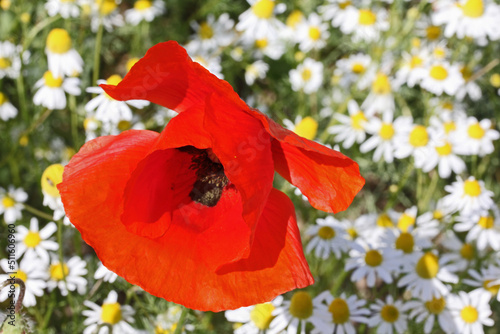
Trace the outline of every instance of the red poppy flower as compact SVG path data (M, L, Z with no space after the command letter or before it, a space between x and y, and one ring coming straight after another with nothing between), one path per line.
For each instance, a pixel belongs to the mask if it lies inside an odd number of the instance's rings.
M197 63L191 61L184 49L174 42L165 42L152 47L117 86L101 85L108 94L117 100L144 99L178 111L179 115L172 119L161 134L144 130L129 130L117 136L100 137L85 144L66 167L59 188L67 215L106 267L152 294L194 309L217 311L266 302L287 291L312 284L313 280L304 257L293 204L285 194L273 188L273 177L275 171L300 189L315 208L334 213L347 208L364 183L356 163L341 154L286 130L258 111L248 107L225 81L218 79Z

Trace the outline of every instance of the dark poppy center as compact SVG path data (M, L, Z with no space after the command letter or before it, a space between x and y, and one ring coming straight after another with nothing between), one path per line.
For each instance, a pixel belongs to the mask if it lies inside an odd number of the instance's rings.
M204 149L198 149L192 146L186 146L177 149L192 155L192 163L189 168L196 172L196 180L189 195L192 200L209 207L214 207L220 199L223 193L224 188L230 183L224 172L224 168L215 155L210 150Z

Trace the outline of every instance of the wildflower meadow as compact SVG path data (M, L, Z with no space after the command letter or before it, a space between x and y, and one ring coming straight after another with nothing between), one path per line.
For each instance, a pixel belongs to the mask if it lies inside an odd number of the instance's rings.
M420 333L475 334L500 332L500 0L204 0L0 0L0 297L0 333L80 334L184 333L289 334Z

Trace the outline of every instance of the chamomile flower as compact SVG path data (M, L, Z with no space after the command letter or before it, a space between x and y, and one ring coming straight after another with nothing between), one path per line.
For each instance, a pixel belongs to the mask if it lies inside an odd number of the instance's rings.
M328 334L343 333L352 334L356 333L354 325L356 323L367 323L370 312L367 308L365 308L366 301L361 299L354 295L347 297L345 293L343 293L338 297L333 297L329 291L324 291L317 296L314 300L318 310L318 314L323 317L321 326L318 326L310 333L315 334Z
M406 83L409 87L413 87L420 82L424 74L422 70L429 60L430 56L427 49L421 48L410 52L412 53L403 52L402 57L402 64L400 68L396 73L395 83L398 87L404 83Z
M449 194L443 198L443 204L448 207L450 211L459 211L463 215L468 215L476 211L489 210L493 204L492 198L494 194L489 190L486 189L483 181L477 180L471 175L465 182L460 176L457 176L457 180L450 185L446 185L445 189Z
M443 92L451 96L455 95L458 90L465 82L460 72L458 65L454 65L444 61L433 62L433 63L424 69L422 69L422 78L420 85L422 88L436 95L441 95Z
M369 42L375 41L379 39L381 33L389 28L389 23L386 10L381 9L377 10L373 10L366 8L361 9L351 10L345 10L343 14L345 17L342 21L342 23L339 28L345 34L353 34L352 39L356 42L364 41Z
M482 291L490 295L492 299L495 298L500 302L500 283L499 279L500 275L500 268L493 265L488 265L490 266L481 268L480 272L473 269L469 269L468 273L473 279L464 279L463 282L468 285L474 287L478 290Z
M457 132L462 135L457 136L457 147L459 154L470 155L478 155L482 157L488 154L493 153L494 149L493 141L500 139L500 134L497 130L493 129L491 120L485 119L479 121L473 116L464 119L457 124Z
M114 27L120 27L124 25L123 17L118 10L118 6L121 2L121 0L91 0L91 12L92 16L91 21L91 28L93 32L97 32L98 28L102 24L106 30L110 32L113 31Z
M69 291L76 291L82 295L85 293L87 286L87 281L83 276L87 274L86 263L79 256L74 256L61 264L58 260L53 260L49 268L49 279L47 283L47 287L50 292L57 287L63 296L67 295Z
M229 310L225 312L225 316L228 321L243 324L237 327L234 331L235 334L258 334L269 329L271 323L274 318L273 311L283 303L283 296L279 296L270 302L259 304L247 307L243 307L235 310Z
M4 275L0 275L0 282L4 282L12 276L21 279L25 285L25 294L23 300L23 305L26 307L36 306L36 297L43 296L46 285L45 281L47 277L46 268L45 269L46 264L37 260L37 258L26 256L19 262L19 266L15 261L4 259L0 259L0 266L6 274ZM8 289L3 289L0 294L0 301L5 301L8 297ZM16 284L16 293L15 291L16 299L19 294L18 286Z
M298 32L305 20L303 12L295 8L288 16L286 20L286 27L280 34L283 39L292 43L296 43L296 37Z
M457 295L451 295L448 297L447 304L453 316L456 329L456 333L467 334L484 334L483 326L493 326L494 322L490 317L492 313L489 305L490 295L480 290L476 290L469 293L460 290Z
M280 59L283 54L285 53L286 49L285 41L279 37L272 37L268 38L264 38L253 41L249 47L253 47L254 51L253 53L253 57L258 58L262 58L265 56L275 60Z
M258 60L253 63L247 66L245 70L245 80L248 85L253 85L256 79L264 79L266 76L266 74L269 69L269 65L263 61L262 60Z
M38 258L43 262L48 264L50 259L49 251L55 251L59 248L59 244L56 242L49 239L57 229L57 225L53 222L49 222L46 226L39 230L38 219L33 217L30 221L30 225L29 229L22 225L18 225L17 228L18 232L15 234L16 238L16 258L20 258L24 253L26 257L33 258Z
M477 259L477 251L473 244L466 242L465 243L460 240L452 230L446 230L443 237L441 244L447 251L441 255L442 260L447 263L454 268L452 271L463 271L475 263Z
M332 126L328 128L328 132L335 135L334 141L338 142L343 142L342 146L347 149L351 147L354 143L362 143L366 138L365 126L367 123L367 118L365 114L354 100L350 100L347 105L348 116L340 113L335 113L334 116L341 124Z
M379 278L388 284L393 283L392 273L398 269L398 262L396 261L400 254L395 250L388 248L378 249L367 243L359 241L351 244L350 258L346 261L345 270L348 271L353 270L350 281L357 282L365 278L368 287L375 287L376 279Z
M475 242L477 246L478 250L484 250L490 247L496 251L500 250L500 212L496 206L492 205L491 210L486 210L474 211L467 215L461 215L456 219L458 223L453 226L454 230L458 232L467 232L465 240L468 242Z
M118 277L118 275L106 268L102 263L103 262L99 262L99 266L94 275L95 280L99 279L103 279L104 282L114 283L115 281Z
M166 312L161 313L156 316L155 322L154 333L157 334L167 334L174 333L181 317L182 311L182 307L179 305L170 305ZM182 334L186 334L185 330L192 331L194 328L194 326L190 324L185 324L181 331ZM142 331L137 331L136 333L142 333Z
M129 9L125 11L125 20L129 23L135 26L139 24L141 21L152 22L155 17L162 15L165 11L165 2L161 0L135 0L133 8Z
M323 64L310 58L306 58L302 63L298 65L296 69L294 69L289 72L290 80L292 87L293 91L298 91L302 90L305 94L310 94L318 91L323 81Z
M326 259L333 253L336 258L340 258L342 254L348 251L350 244L345 237L347 233L336 219L331 216L329 216L324 219L316 219L316 225L310 226L305 235L313 236L306 248L306 252L311 253L314 249L315 256L319 258Z
M270 334L275 334L287 329L287 333L298 333L299 324L301 329L300 333L305 334L306 324L310 323L317 327L321 326L321 319L318 314L316 306L309 292L301 290L294 293L289 301L285 300L282 304L274 309L271 314L275 317L271 322L267 331Z
M467 66L462 66L461 71L462 76L464 80L464 84L458 90L455 97L459 100L463 100L467 94L471 100L475 101L479 100L482 96L482 92L480 86L473 80L473 71Z
M419 154L423 154L425 152L425 148L428 147L429 141L429 134L428 130L425 126L417 124L413 124L409 130L410 131L401 132L396 141L394 156L399 159L403 159L411 155L415 156Z
M88 114L93 116L98 120L104 123L118 124L121 120L130 121L133 117L132 111L128 105L141 109L150 104L148 101L138 100L118 101L107 95L101 87L97 86L98 87L90 87L85 90L89 93L100 94L91 100L86 104L85 109ZM122 79L119 75L115 74L110 76L107 80L98 80L97 85L104 84L117 85Z
M54 220L58 220L64 217L64 224L67 225L71 224L68 217L66 217L65 212L57 186L62 181L62 177L64 168L61 164L53 164L46 168L42 175L41 182L41 186L44 197L43 201L43 205L47 206L54 211L53 218Z
M59 14L64 18L67 19L71 17L77 18L80 14L80 8L78 4L74 1L60 0L48 0L44 5L50 17Z
M231 42L236 38L233 30L234 22L227 13L223 13L216 20L214 15L208 15L206 21L199 23L195 21L191 22L191 26L195 32L195 35L191 36L191 41L185 46L189 53L202 53L211 52L220 47L225 47L231 44Z
M13 44L8 41L0 41L0 79L7 77L14 79L18 77L20 72L21 66L21 62L20 53L22 49L22 46Z
M111 332L115 333L131 334L137 331L129 324L135 322L133 317L135 313L134 309L128 305L120 305L118 302L118 294L113 289L103 302L102 307L88 300L84 301L84 305L91 309L82 311L82 314L87 317L84 321L84 325L87 326L83 332L83 334L90 334L94 333L101 334L106 334L110 332L109 326L99 326L103 324L108 324L111 328Z
M47 55L49 72L50 71L54 77L73 76L82 72L83 60L76 50L72 46L72 41L70 35L65 29L55 28L50 31L47 37L45 51Z
M421 254L421 251L426 248L430 248L432 246L432 242L427 238L419 234L417 230L411 227L406 231L404 232L399 229L386 229L385 235L381 237L381 243L400 251L401 253L399 257L400 266L403 270L407 270L411 268L412 264L416 262Z
M7 121L8 119L15 118L17 115L18 111L9 101L7 97L4 93L0 92L0 117L3 121Z
M394 110L395 106L394 101L394 97L392 93L394 89L394 80L383 72L378 72L374 77L371 86L371 90L369 94L363 103L361 107L366 111L367 115L372 115L377 112L381 112L390 111Z
M407 322L407 315L403 311L405 304L403 301L394 299L391 295L388 295L385 300L377 299L375 303L370 306L370 307L374 313L368 320L368 325L371 329L377 327L377 333L382 334L402 333L406 331L408 325Z
M409 312L409 318L415 319L416 323L424 323L424 333L431 333L436 320L440 328L444 333L449 334L456 333L456 330L452 315L448 308L447 301L444 297L434 297L430 300L426 301L419 299L406 302L402 311Z
M34 105L40 105L52 110L65 109L67 102L65 93L77 96L81 94L80 83L80 79L74 77L70 78L66 78L55 76L51 71L47 71L40 80L36 82L34 87L38 89L33 98Z
M338 27L342 25L347 18L346 11L356 11L356 8L352 6L352 1L346 0L328 0L328 3L319 7L318 10L322 16L324 20L329 21L330 19L332 27Z
M197 54L190 54L192 60L198 63L220 79L224 79L224 75L222 74L222 70L221 61L220 57L212 54L195 53Z
M374 245L378 246L382 246L381 242L381 238L385 235L388 229L395 229L399 218L400 214L395 211L391 209L386 212L378 214L366 214L359 217L357 221L359 228L359 232L362 240Z
M300 51L307 52L311 50L318 50L322 48L326 45L326 41L330 35L328 31L328 24L323 22L320 17L316 13L312 13L297 29L297 42L298 40Z
M27 200L28 196L26 192L21 188L17 188L17 189L12 186L10 186L7 191L0 187L0 214L3 214L4 221L8 224L13 223L18 220L22 218L22 214L23 204Z
M286 4L278 4L273 0L246 0L252 6L239 16L239 21L236 26L236 30L243 32L242 39L255 40L268 37L267 38L278 35L285 27L285 25L275 17L275 14L283 13L286 9Z
M361 53L357 53L349 56L346 58L339 59L336 63L337 68L334 72L334 74L340 77L340 85L344 87L349 87L353 82L358 82L358 88L363 89L369 86L373 79L373 75L365 75L367 74L371 74L372 71L368 71L371 67L372 63L372 59L369 55Z
M416 222L418 231L421 235L431 239L437 236L441 231L447 227L451 220L451 215L453 212L450 208L446 206L442 200L439 200L435 206L435 209L424 213L417 217Z
M398 282L398 287L405 287L413 294L411 295L426 301L431 300L433 297L438 298L442 296L446 296L449 292L449 288L442 282L457 283L459 278L451 272L452 266L450 266L436 255L435 253L428 251L420 256L418 260Z
M309 116L302 118L302 116L297 116L294 123L291 120L285 119L283 121L284 126L289 130L300 136L313 141L316 137L318 127L318 123L313 117Z

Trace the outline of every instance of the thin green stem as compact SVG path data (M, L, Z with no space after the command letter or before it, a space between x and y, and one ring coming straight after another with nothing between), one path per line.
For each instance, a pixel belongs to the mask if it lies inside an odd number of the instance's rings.
M177 323L175 330L173 334L181 334L184 326L185 319L189 311L189 309L183 306L182 307L182 312L178 322Z
M40 31L54 22L60 19L62 17L58 15L57 16L51 17L48 18L40 22L33 27L28 33L23 43L23 51L27 50L29 47L31 43Z
M78 127L78 117L76 107L76 97L70 94L69 99L70 121L71 127L71 131L74 149L76 150L79 148Z
M96 37L96 41L94 57L93 78L92 84L96 84L96 83L99 78L100 58L102 42L103 34L103 29L102 18L100 18L100 20Z
M16 81L17 89L19 104L23 121L27 123L29 121L29 117L28 110L26 102L26 93L23 76L22 73L22 65L20 71L21 72L18 77Z
M53 216L52 216L29 205L25 204L23 204L25 210L41 218L51 221L53 220Z
M394 204L394 202L406 183L411 174L414 169L413 163L409 163L405 172L401 178L397 186L397 189L391 196L384 208L384 212Z
M436 189L437 184L439 180L439 175L435 170L432 176L430 186L427 188L425 196L424 195L422 199L420 202L420 197L418 197L418 209L419 211L423 210L428 207L430 201Z

